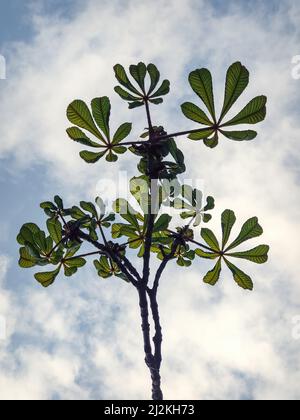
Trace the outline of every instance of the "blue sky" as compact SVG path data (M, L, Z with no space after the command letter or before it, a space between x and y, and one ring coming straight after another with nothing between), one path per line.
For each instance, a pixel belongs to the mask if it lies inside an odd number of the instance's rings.
M44 225L44 218L38 204L60 193L70 205L84 199L92 200L97 194L97 185L101 178L116 179L120 168L135 176L135 160L125 155L118 165L88 166L78 157L79 148L67 140L65 111L68 104L77 97L90 101L94 96L111 96L113 122L133 121L137 135L144 128L143 113L129 111L113 92L114 81L112 66L118 62L127 65L142 60L156 63L163 74L171 80L172 90L164 105L154 111L154 118L171 128L187 128L179 106L185 100L195 100L187 82L188 72L202 66L210 68L214 77L217 104L222 101L226 68L234 61L241 60L250 70L251 82L242 102L264 92L268 97L268 119L258 128L259 136L255 141L242 144L226 141L213 151L184 139L179 140L187 158L187 178L203 180L206 193L214 195L217 205L211 227L219 229L220 213L226 208L234 208L240 223L256 214L265 230L264 242L271 244L271 259L263 268L244 265L255 281L255 290L251 295L238 290L227 272L215 288L209 288L200 281L209 266L197 264L189 271L178 271L174 265L167 271L161 292L162 314L165 333L163 377L167 397L205 399L299 399L299 342L293 334L293 321L300 315L298 269L299 238L299 82L292 78L292 57L300 54L300 3L295 0L262 2L186 0L128 1L121 9L118 1L80 1L39 1L27 2L14 0L1 4L0 25L0 54L5 56L7 64L7 80L0 80L0 185L1 197L0 248L0 315L7 321L7 337L0 341L0 398L43 399L148 398L148 376L144 366L134 292L126 284L98 279L91 264L69 281L62 277L46 291L34 281L33 271L20 270L17 265L18 248L14 240L21 224L28 221ZM175 280L176 287L172 296L167 293Z

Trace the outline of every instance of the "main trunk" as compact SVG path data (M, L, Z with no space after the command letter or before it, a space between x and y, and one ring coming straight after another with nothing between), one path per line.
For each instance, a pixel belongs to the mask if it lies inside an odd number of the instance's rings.
M161 378L160 374L161 356L161 328L157 332L157 322L155 322L156 315L152 313L154 320L155 324L156 333L154 339L155 352L153 355L150 336L149 311L149 306L147 297L147 293L145 287L141 287L139 290L139 300L141 315L145 357L145 362L150 372L152 383L152 399L160 401L163 400L163 394L161 388ZM153 313L153 308L153 304L150 305Z

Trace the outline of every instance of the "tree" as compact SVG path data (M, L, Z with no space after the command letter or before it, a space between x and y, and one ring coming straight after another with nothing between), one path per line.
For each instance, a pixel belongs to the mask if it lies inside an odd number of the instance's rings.
M146 364L150 371L152 382L152 399L163 400L160 371L162 360L162 331L157 297L162 274L170 262L175 261L181 267L190 267L196 257L214 261L214 266L204 277L204 282L212 286L219 281L223 263L229 268L236 283L245 290L253 290L253 280L233 263L231 259L242 259L261 264L267 262L269 249L268 245L260 245L250 250L235 250L243 243L261 235L263 231L255 216L244 223L237 238L229 242L232 229L237 220L232 210L224 210L221 219L222 237L220 241L209 228L203 227L199 230L204 243L198 241L196 235L199 226L209 222L215 204L212 196L207 197L204 205L202 192L192 186L180 183L180 175L186 171L184 156L174 138L185 136L194 141L202 141L208 148L216 148L221 137L240 142L252 140L258 135L254 130L235 131L234 126L256 124L265 119L267 98L263 96L254 97L233 119L224 118L249 84L249 71L238 61L227 70L224 104L218 119L216 113L211 72L206 69L197 69L189 74L189 85L206 106L206 112L188 101L181 106L183 114L198 125L194 129L168 134L163 127L152 124L150 106L162 104L164 95L169 93L170 83L167 79L160 83L160 73L155 65L140 63L129 67L131 77L119 63L113 68L119 84L114 90L122 99L128 102L130 109L145 107L148 130L137 140L123 141L131 134L132 124L125 121L112 136L110 122L111 105L108 97L93 98L90 109L82 100L74 100L67 109L67 118L74 125L66 130L70 139L97 151L84 150L80 154L81 158L92 165L105 157L108 162L116 162L121 154L129 151L139 158L138 169L140 174L130 181L130 191L136 202L137 211L125 198L117 198L110 213L102 198L97 197L96 204L82 201L79 206L65 207L62 199L56 195L53 202L42 202L41 207L47 215L47 234L34 223L27 223L21 229L17 239L21 246L19 265L24 268L52 265L56 269L35 274L35 279L45 287L52 285L61 271L68 277L73 275L86 264L86 259L91 256L95 257L94 265L99 276L105 279L115 276L133 286L138 293ZM172 216L162 211L168 207L180 211L183 226L171 230ZM142 260L142 273L137 267L133 260L134 249ZM154 336L151 341L150 314L153 318ZM93 247L93 251L82 252L82 248L87 245ZM154 265L153 257L159 262L158 269L153 272Z

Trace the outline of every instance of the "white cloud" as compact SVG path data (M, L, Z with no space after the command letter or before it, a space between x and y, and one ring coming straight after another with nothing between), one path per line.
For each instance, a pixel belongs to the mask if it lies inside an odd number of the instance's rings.
M113 93L114 80L112 68L116 61L126 65L139 60L156 62L164 76L170 77L173 93L165 100L165 106L154 110L155 119L166 122L169 130L188 127L178 106L186 99L197 100L185 81L188 71L201 66L212 68L216 85L216 99L219 104L222 100L225 68L234 61L240 59L250 68L252 77L248 92L236 108L257 94L267 93L269 100L267 121L258 128L259 136L255 143L239 144L224 140L214 152L184 139L179 140L187 157L188 178L204 178L207 192L215 196L218 208L212 225L219 229L219 215L224 208L236 209L240 223L254 214L258 215L265 229L264 242L271 244L271 261L264 267L247 266L255 279L256 291L250 295L236 288L228 274L224 275L221 284L212 290L203 285L201 279L207 265L186 272L169 269L163 283L161 302L165 337L164 347L165 361L163 371L166 396L170 398L299 398L299 342L292 339L292 318L299 313L298 249L299 223L299 118L297 114L298 84L291 76L291 58L298 53L298 20L300 8L296 1L289 1L270 17L258 3L253 13L246 13L234 3L229 13L221 16L215 13L207 1L132 1L120 9L120 3L89 1L77 16L69 20L57 17L33 16L36 35L31 43L11 46L9 61L10 73L4 87L0 108L2 118L0 130L0 157L9 155L14 162L13 169L24 170L38 163L46 166L49 180L65 191L68 199L76 199L93 194L99 175L116 177L119 165L88 166L78 158L79 147L66 139L64 129L67 125L65 111L68 103L77 96L88 101L94 96L109 95L113 103L112 120L118 123L128 120L137 123L136 133L143 129L142 111L130 112ZM0 398L54 398L147 398L149 391L147 372L144 367L136 298L127 286L92 279L89 270L83 275L57 284L45 292L32 283L24 296L0 289L1 308L12 317L12 332L0 353L3 374L0 381ZM121 168L133 173L136 161L127 155L120 162Z

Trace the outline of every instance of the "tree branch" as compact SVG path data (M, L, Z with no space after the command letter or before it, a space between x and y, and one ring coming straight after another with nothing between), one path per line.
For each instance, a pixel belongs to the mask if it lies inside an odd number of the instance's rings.
M81 238L92 244L115 262L121 271L136 288L138 286L138 282L130 272L127 267L125 262L123 263L119 256L118 256L114 253L113 253L111 249L100 243L91 239L88 235L81 231L79 233L80 238Z

